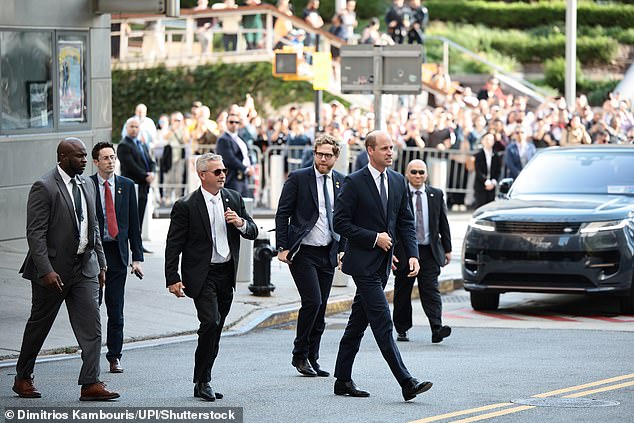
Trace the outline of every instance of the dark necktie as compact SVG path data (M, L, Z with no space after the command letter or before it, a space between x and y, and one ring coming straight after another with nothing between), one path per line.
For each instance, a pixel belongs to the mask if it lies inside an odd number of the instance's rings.
M323 189L326 212L329 228L332 238L336 241L340 241L340 235L334 232L333 219L332 207L327 187L328 180L329 176L327 175L323 175Z
M135 141L138 149L144 162L146 171L148 171L148 173L150 169L149 165L149 162L142 144L141 144L140 140L136 139Z
M108 181L104 181L104 193L106 214L106 218L108 229L108 233L112 239L115 239L119 231L117 222L116 218L116 214L111 190L110 185Z
M73 198L75 207L75 211L78 222L78 229L83 219L83 214L81 196L79 188L75 179L73 177L71 180Z
M415 191L416 199L416 208L415 212L416 224L416 236L418 244L422 244L425 238L424 220L423 216L422 197L422 191Z
M388 200L384 182L385 177L385 173L381 173L380 176L380 196L385 215L387 217L388 204Z

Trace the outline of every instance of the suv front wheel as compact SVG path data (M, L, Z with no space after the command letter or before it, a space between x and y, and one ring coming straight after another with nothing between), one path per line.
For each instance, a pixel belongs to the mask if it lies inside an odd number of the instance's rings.
M500 294L498 293L472 292L470 292L470 297L472 308L477 311L493 311L498 309L499 304L499 300Z

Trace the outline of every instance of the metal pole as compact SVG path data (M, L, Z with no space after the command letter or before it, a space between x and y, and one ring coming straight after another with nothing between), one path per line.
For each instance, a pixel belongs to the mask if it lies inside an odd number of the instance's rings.
M449 73L449 45L445 40L443 43L443 66L446 73Z
M323 98L323 90L315 90L315 138L317 133L321 132L326 128L320 128L320 111ZM319 52L320 36L321 35L317 34L315 36L315 52ZM313 57L313 66L314 64L314 55Z
M566 37L565 58L566 62L565 79L565 95L566 101L570 109L574 108L576 96L576 42L577 20L577 0L567 0L566 19Z
M375 129L381 130L385 128L385 126L382 117L382 93L381 89L382 83L382 63L383 59L381 54L382 50L381 46L374 46L373 62L374 70L373 74L374 76L373 92L374 98Z

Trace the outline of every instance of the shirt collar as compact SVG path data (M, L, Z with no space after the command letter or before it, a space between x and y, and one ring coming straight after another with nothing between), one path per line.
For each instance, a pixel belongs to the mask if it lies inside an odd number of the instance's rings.
M108 179L107 180L110 186L113 187L114 187L115 183L115 177L114 172L111 177ZM97 172L97 177L99 185L103 185L106 180L98 173Z
M65 184L68 185L73 178L66 173L59 165L57 165L57 169ZM77 182L80 183L80 181Z
M426 192L424 183L422 187L418 189L414 187L411 183L408 182L408 185L411 192L414 193L417 191L422 191L420 192L424 193Z
M375 168L370 164L367 165L369 166L367 166L372 176L375 180L379 178L381 173L380 171ZM382 173L386 173L385 174L387 178L387 169Z
M206 202L213 201L215 204L217 201L221 201L222 197L221 196L221 191L223 190L219 190L217 194L215 195L207 191L203 188L201 186L201 191Z
M317 178L325 176L325 175L321 174L315 167L314 165L313 168L315 174ZM326 174L332 181L332 170L331 170Z

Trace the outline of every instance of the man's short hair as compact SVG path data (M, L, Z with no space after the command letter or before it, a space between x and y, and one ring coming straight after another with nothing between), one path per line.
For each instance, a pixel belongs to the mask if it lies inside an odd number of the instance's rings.
M374 131L369 132L366 136L365 142L365 146L366 150L371 147L375 149L377 142L377 135L379 131L374 130Z
M109 142L97 142L99 143L95 144L93 148L91 153L94 160L98 160L100 151L103 149L108 148L112 148L116 155L116 151L115 148L113 144Z
M318 146L327 145L332 145L333 154L338 157L340 152L340 146L338 141L332 135L328 134L322 134L316 138L315 142L314 151L317 151Z
M207 170L207 163L210 161L223 161L223 159L221 155L213 153L205 153L200 156L196 161L196 170L198 173Z

